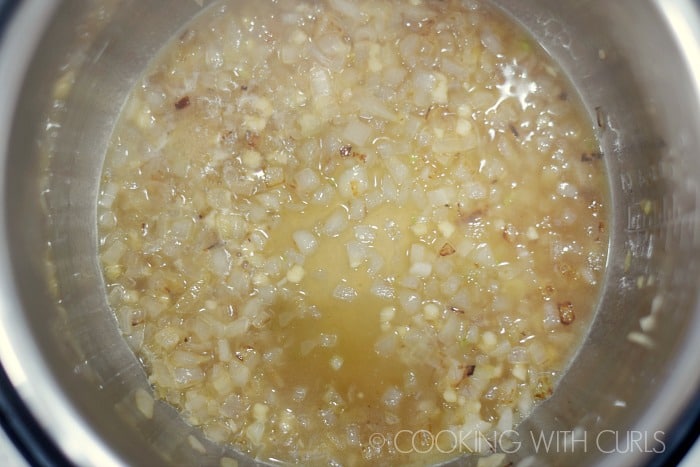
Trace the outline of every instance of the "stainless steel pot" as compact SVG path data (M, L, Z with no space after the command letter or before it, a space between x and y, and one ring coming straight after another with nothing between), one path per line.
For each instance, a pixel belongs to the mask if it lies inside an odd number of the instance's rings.
M156 51L185 23L210 3L205 1L25 0L19 4L6 26L0 50L0 156L3 162L0 214L0 356L17 412L28 418L13 423L39 429L17 437L45 436L65 458L78 465L219 465L221 456L238 457L242 465L252 463L227 448L208 443L198 432L183 424L171 408L157 402L153 419L147 419L134 407L135 390L149 388L143 370L120 336L107 304L96 254L95 209L100 170L108 138L127 93ZM503 447L507 461L522 465L640 465L665 460L700 410L700 309L698 305L700 255L700 6L691 0L493 0L526 27L562 65L581 94L602 141L614 208L609 265L597 315L587 340L552 398L540 406ZM558 444L543 445L541 436Z

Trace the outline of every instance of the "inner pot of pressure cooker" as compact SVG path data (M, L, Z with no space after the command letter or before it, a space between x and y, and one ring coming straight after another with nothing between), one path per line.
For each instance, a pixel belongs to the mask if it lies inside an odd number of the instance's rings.
M698 387L691 363L693 335L697 334L697 87L670 13L652 2L457 1L320 0L292 2L65 2L56 7L25 76L10 141L6 184L9 246L25 323L43 363L27 375L60 395L60 417L39 422L69 458L79 463L107 459L133 464L161 463L233 466L238 464L371 465L466 463L470 465L550 465L608 462L636 464L666 451L673 441L673 428ZM61 427L64 421L91 441L84 455Z

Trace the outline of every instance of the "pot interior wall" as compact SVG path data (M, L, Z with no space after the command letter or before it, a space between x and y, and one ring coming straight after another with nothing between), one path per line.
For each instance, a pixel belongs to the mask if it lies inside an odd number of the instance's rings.
M663 431L667 442L674 424L698 386L698 375L688 373L687 354L698 353L697 279L698 275L698 185L700 164L696 156L700 123L698 96L691 70L660 8L654 2L631 0L616 1L494 0L496 4L523 24L561 64L580 93L601 140L614 210L610 225L611 243L608 268L596 318L584 345L553 397L540 406L511 438L509 460L531 459L555 465L600 462L635 465L649 454L624 444L624 432L647 432L649 449L662 448L650 435ZM232 450L211 444L180 420L172 408L157 402L153 419L147 419L134 407L135 390L150 390L144 372L119 333L106 300L97 257L96 202L103 157L114 123L129 91L155 53L202 8L192 0L133 2L70 0L61 3L28 71L13 125L6 168L6 224L24 323L44 360L45 374L29 376L49 379L64 396L72 414L86 424L88 430L127 464L144 465L159 462L218 465L222 456L237 457ZM569 436L572 431L579 445L546 451L535 443L538 434ZM45 414L36 416L71 458L77 449ZM657 329L643 334L639 319L654 313Z

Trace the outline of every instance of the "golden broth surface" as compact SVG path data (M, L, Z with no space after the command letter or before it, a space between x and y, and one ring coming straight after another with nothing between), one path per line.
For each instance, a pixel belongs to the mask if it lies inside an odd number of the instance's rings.
M196 20L164 50L129 97L105 162L99 205L100 255L111 304L124 334L145 365L156 394L179 409L184 417L216 442L229 443L256 457L306 464L367 465L428 462L493 448L459 434L509 431L552 391L589 326L605 264L607 216L604 167L592 127L561 71L534 41L507 19L475 1L362 1L224 2ZM461 444L437 449L434 437L449 430Z

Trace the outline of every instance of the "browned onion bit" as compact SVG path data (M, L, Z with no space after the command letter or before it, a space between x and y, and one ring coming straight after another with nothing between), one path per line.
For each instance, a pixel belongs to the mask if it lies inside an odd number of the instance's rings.
M175 102L175 108L178 110L184 109L190 105L190 100L189 96L184 96Z
M565 301L567 302L562 302L558 304L558 310L559 314L560 322L565 325L570 325L575 319L575 314L573 304L569 301Z

